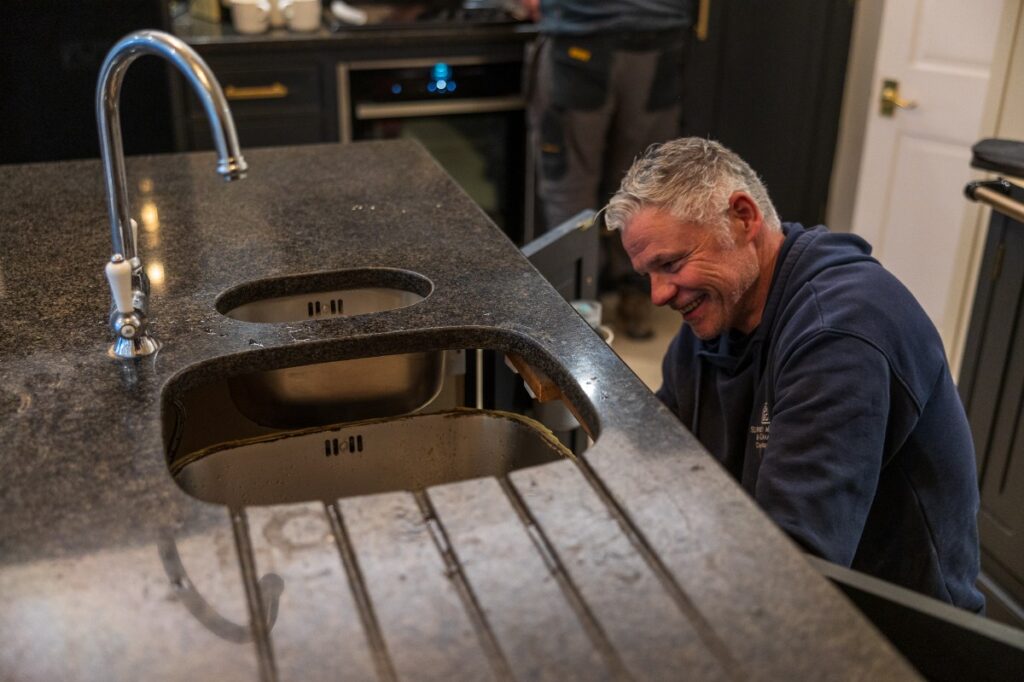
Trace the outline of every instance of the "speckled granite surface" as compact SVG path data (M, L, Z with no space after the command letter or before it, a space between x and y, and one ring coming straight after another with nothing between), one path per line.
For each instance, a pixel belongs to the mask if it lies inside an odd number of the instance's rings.
M474 676L534 678L660 678L666 659L704 679L905 678L913 673L703 452L699 446L429 157L413 142L248 150L249 179L226 185L215 175L211 153L134 158L127 164L134 216L143 216L139 248L145 263L163 268L152 289L152 332L164 345L156 356L125 365L106 357L108 290L101 271L111 248L99 162L85 161L0 168L0 553L0 679L325 679L338 673L338 651L349 650L350 677L429 679ZM504 486L472 482L443 486L417 499L405 494L350 499L326 509L262 508L233 518L224 508L199 502L180 492L167 473L161 430L161 390L175 377L206 378L256 369L421 349L474 347L513 350L555 378L599 436L580 468L567 461L516 472ZM254 324L226 318L214 307L219 294L249 281L278 278L265 289L285 292L299 273L337 284L367 267L414 271L434 286L420 304L373 315L286 324ZM270 626L254 615L280 599L281 616ZM280 543L280 527L293 528L290 543ZM274 593L270 574L285 585Z

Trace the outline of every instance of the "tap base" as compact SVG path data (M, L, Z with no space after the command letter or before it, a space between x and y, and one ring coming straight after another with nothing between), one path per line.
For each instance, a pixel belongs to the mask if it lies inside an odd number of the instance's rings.
M152 354L159 350L161 344L154 338L145 334L132 338L128 338L118 337L108 350L108 356L115 359L129 359L147 356Z

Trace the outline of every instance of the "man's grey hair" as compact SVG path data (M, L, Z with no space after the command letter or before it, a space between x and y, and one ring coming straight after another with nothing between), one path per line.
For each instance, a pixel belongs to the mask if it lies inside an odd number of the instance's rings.
M742 158L716 141L694 137L686 137L651 146L634 162L622 181L621 185L604 210L605 225L612 230L623 229L642 208L649 207L665 211L681 222L698 224L718 229L721 239L730 239L729 200L734 191L743 191L750 195L758 206L769 229L776 231L781 229L778 215L760 178Z

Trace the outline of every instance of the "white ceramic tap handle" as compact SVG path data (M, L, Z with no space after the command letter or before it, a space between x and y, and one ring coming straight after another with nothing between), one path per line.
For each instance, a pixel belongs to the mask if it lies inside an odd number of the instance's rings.
M134 310L132 284L131 280L132 272L132 265L119 255L115 255L106 265L105 271L110 286L117 311L123 314L131 314Z

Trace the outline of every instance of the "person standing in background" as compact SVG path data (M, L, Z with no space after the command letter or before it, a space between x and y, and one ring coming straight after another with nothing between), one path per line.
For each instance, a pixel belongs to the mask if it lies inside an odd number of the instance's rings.
M524 7L540 28L527 86L531 142L537 161L538 193L546 229L553 228L583 210L604 205L633 161L649 145L678 137L680 125L684 62L696 13L695 0L523 0ZM603 239L602 288L619 290L618 316L628 337L643 338L651 336L651 305L644 280L635 276L618 239Z

